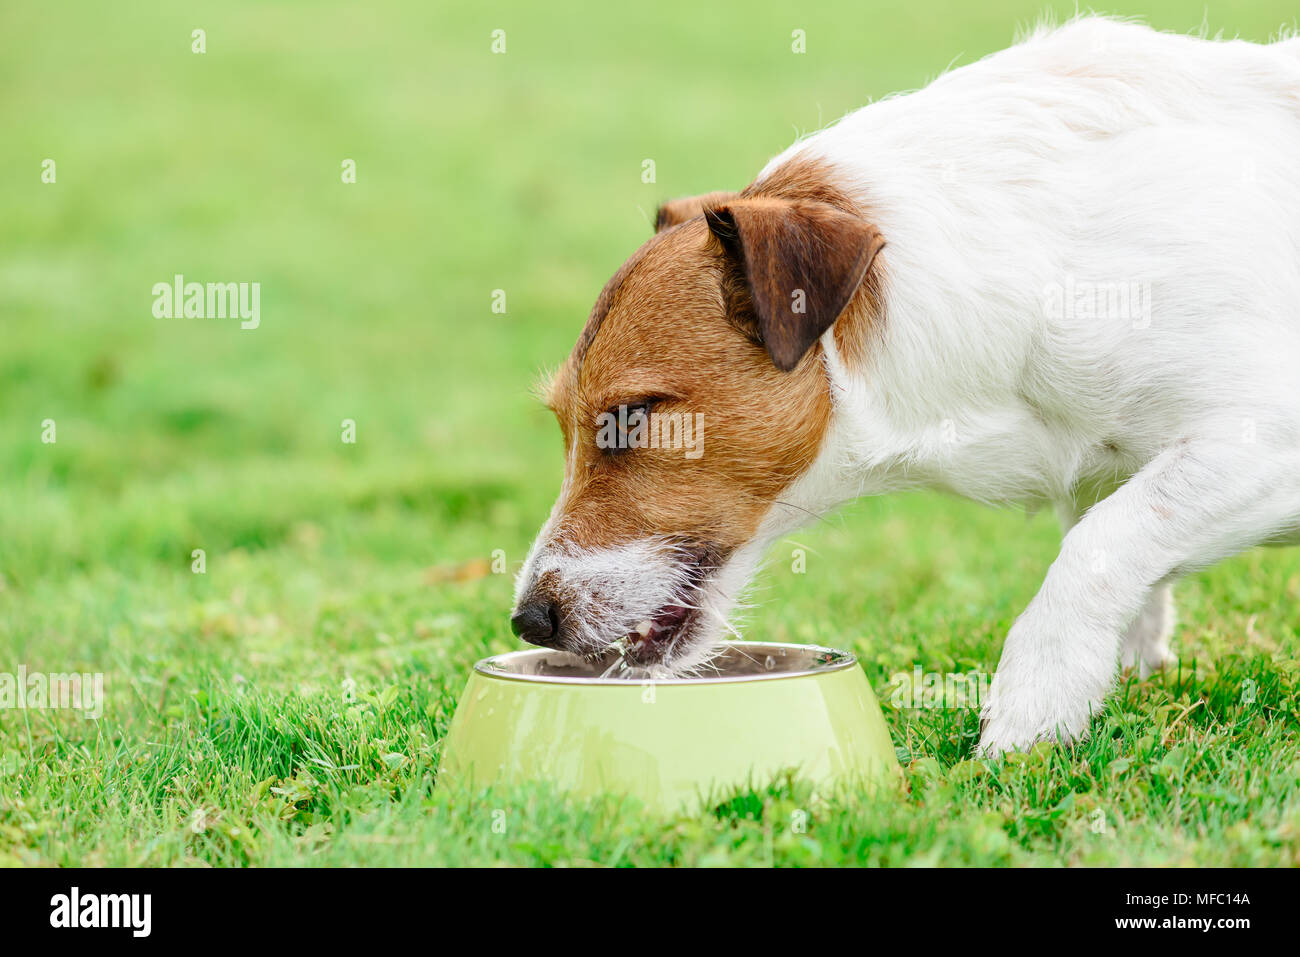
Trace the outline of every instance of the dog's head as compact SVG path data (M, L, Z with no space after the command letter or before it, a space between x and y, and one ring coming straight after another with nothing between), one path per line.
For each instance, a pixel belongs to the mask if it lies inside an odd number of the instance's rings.
M746 192L677 200L660 210L656 234L625 263L604 288L571 355L545 389L563 435L567 469L560 495L519 576L512 627L526 641L590 656L619 642L630 660L682 672L699 663L722 635L739 594L771 537L801 523L794 506L787 524L770 520L784 490L815 461L833 411L818 341L853 300L882 242L878 232L843 204Z

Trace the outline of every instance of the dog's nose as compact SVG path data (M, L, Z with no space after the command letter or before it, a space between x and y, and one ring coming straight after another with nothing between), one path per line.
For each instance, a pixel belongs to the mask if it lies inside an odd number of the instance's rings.
M559 645L560 633L556 604L544 599L533 599L522 604L511 617L511 627L516 636L532 644L553 647Z

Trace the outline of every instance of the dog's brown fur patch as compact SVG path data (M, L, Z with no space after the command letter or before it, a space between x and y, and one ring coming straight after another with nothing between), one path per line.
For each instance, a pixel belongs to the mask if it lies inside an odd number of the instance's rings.
M764 196L824 203L870 222L869 211L863 209L836 184L833 169L824 161L808 158L796 158L771 171L769 175L750 185L741 193L742 197L759 197ZM870 350L878 341L884 318L883 291L883 265L877 259L851 302L837 320L833 329L836 345L847 366L859 374L866 370Z
M722 554L750 540L783 489L809 467L819 451L832 414L828 383L816 342L785 373L779 369L751 327L754 304L743 277L737 281L734 257L697 212L724 204L820 203L849 214L858 211L818 163L791 163L739 194L715 194L675 201L667 214L660 212L660 231L627 260L602 291L571 355L552 381L547 396L564 433L567 469L557 513L556 539L585 547L607 546L654 534L708 544ZM703 456L688 460L682 449L600 449L596 441L599 415L652 399L654 413L704 414ZM878 303L860 290L835 326L836 343L849 361L863 354L857 343L868 335Z
M705 221L720 242L748 292L751 306L750 319L777 368L789 371L846 309L883 244L879 231L855 215L821 202L758 197L744 198L705 211Z
M812 351L788 374L776 369L764 348L742 335L727 321L721 288L722 255L701 218L661 235L659 241L611 280L577 346L554 380L549 398L564 431L568 469L561 499L558 538L587 546L613 544L656 533L715 545L726 551L750 539L780 491L814 460L831 413L825 373ZM683 450L642 448L613 451L596 447L597 416L649 398L657 399L652 412L704 415L702 456L687 460Z
M716 191L698 196L680 198L666 202L659 208L656 219L656 232L668 229L701 215L706 207L718 205L739 197L739 193L724 191Z

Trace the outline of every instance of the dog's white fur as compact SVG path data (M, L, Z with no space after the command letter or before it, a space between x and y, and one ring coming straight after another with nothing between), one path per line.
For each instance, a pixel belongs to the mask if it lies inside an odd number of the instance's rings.
M753 541L722 568L707 597L719 620L669 664L678 670L698 663L766 546L814 514L865 494L931 486L987 503L1055 504L1065 529L1062 547L1039 593L1010 630L986 709L982 748L989 753L1083 735L1123 662L1148 671L1165 663L1173 620L1170 584L1180 575L1256 544L1300 539L1300 39L1264 46L1163 34L1133 23L1087 17L1034 35L1009 49L945 75L919 92L880 101L797 143L770 163L758 180L795 157L826 162L888 242L877 260L886 315L865 371L850 370L829 331L822 339L835 409L817 462L779 498ZM673 574L670 561L641 554L592 554L567 562L549 553L545 529L519 578L521 594L547 561L559 561L572 588L635 572L634 595ZM655 604L653 595L597 625L610 637Z
M563 627L571 637L566 650L579 655L597 655L609 649L613 643L675 598L687 580L676 544L651 537L605 548L580 548L556 540L554 524L564 498L563 490L551 517L540 532L516 580L515 606L519 605L541 577L550 572L557 573L556 591L563 594ZM624 674L635 677L699 674L714 655L716 642L727 633L740 637L729 617L739 604L738 598L766 548L779 534L746 545L702 582L694 600L700 612L698 631L690 640L674 642L657 668L630 669Z
M1264 46L1163 34L1136 24L1089 17L1037 35L1014 47L942 77L924 90L868 106L774 159L768 171L799 155L831 163L889 242L880 255L887 316L865 375L847 370L829 333L823 339L837 412L818 468L795 484L798 504L818 511L853 497L918 486L937 487L988 503L1056 504L1067 533L1040 592L1010 631L985 712L984 749L990 753L1083 734L1123 662L1149 670L1164 663L1173 619L1171 581L1254 544L1296 542L1300 521L1300 39ZM1144 291L1149 310L1102 309L1092 318L1060 305L1064 289Z

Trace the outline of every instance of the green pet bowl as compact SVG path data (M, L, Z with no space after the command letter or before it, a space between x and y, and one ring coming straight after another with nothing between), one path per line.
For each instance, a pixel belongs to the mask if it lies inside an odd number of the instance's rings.
M439 783L472 788L543 783L579 797L605 793L633 796L655 810L697 810L712 797L738 786L761 786L791 771L821 794L846 788L868 791L894 786L900 772L895 752L877 700L853 654L817 646L756 642L727 642L699 677L637 680L604 676L618 668L617 655L592 660L542 648L489 657L476 664L455 714L442 753Z

